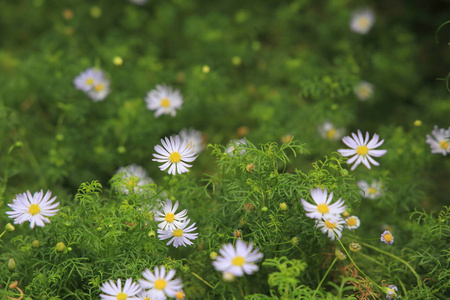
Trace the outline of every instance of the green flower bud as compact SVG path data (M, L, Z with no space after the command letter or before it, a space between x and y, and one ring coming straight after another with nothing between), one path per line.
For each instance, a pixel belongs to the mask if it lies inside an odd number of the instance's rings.
M60 252L64 252L62 251L66 250L66 244L65 246L64 242L58 242L56 246L56 251Z
M288 205L287 204L283 202L284 203L280 203L280 209L284 211L288 210Z
M210 257L213 261L214 260L217 258L217 253L213 251L213 252L210 253Z
M16 263L14 259L12 257L10 260L9 258L8 265L9 272L10 270L11 272L14 271L15 267L16 267Z
M265 206L261 208L261 211L266 212L268 211L268 208Z
M154 230L152 230L148 232L148 236L151 238L154 238L156 234Z
M15 228L11 223L7 223L5 226L6 231L11 232L15 230Z
M39 239L38 241L37 239L35 240L31 243L31 247L36 248L38 248L40 245Z

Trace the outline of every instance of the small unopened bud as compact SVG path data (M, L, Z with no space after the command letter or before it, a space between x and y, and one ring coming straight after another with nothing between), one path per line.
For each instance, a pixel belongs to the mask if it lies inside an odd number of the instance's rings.
M340 170L341 176L343 176L344 177L348 175L348 170L344 169L343 169Z
M294 246L298 244L299 242L299 241L298 237L293 237L291 240L292 245L294 245Z
M417 120L414 122L414 126L419 127L422 125L422 121L421 120Z
M340 260L344 260L346 259L346 255L341 251L338 249L336 249L335 252L336 257Z
M39 240L35 239L37 240L35 240L31 243L31 247L35 248L39 248L40 244Z
M235 280L235 278L234 274L233 274L230 272L224 272L223 275L223 280L227 282L231 282Z
M98 18L102 15L102 11L100 7L96 6L93 6L92 8L91 6L90 13L93 18Z
M210 253L210 257L213 261L214 260L217 258L217 253L213 251L213 252Z
M16 267L16 263L14 259L12 257L10 260L9 258L8 265L9 272L10 270L11 272L14 271L15 267Z
M64 242L58 242L56 246L56 251L60 252L64 252L62 251L66 250L66 244L65 246Z
M156 234L154 230L152 230L148 232L148 236L151 238L154 238Z
M202 67L202 71L205 73L209 73L210 71L210 67L207 65L205 65Z
M69 251L69 252L73 250L72 247L67 247L67 251Z
M123 64L123 59L121 57L117 56L113 58L113 61L114 65L119 66Z
M11 232L15 230L15 228L11 223L7 223L5 226L5 230L9 232Z
M350 215L348 211L346 211L348 210L344 211L342 215L343 215L344 218L348 218Z
M284 203L280 203L280 209L284 211L286 211L288 209L288 205L287 204L283 202Z
M261 211L266 212L268 211L268 208L265 206L261 208Z
M242 231L240 229L236 229L233 233L233 237L234 236L238 238L241 238L242 236Z
M351 251L356 252L361 250L361 245L358 243L356 243L352 242L351 244L350 242L349 248Z
M9 286L9 289L16 289L18 285L18 281L16 281L12 282Z

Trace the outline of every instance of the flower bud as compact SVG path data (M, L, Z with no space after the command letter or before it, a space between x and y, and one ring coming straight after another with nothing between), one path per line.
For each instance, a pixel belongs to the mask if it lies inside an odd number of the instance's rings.
M64 252L62 251L66 250L66 244L65 246L64 242L58 242L56 246L56 251L60 252Z
M217 253L213 251L213 252L210 253L210 257L213 261L214 260L217 258Z
M287 204L283 202L284 203L280 203L280 209L284 211L286 211L288 209L288 205Z
M224 272L223 275L223 280L227 282L231 282L235 280L235 278L234 274L233 274L230 272Z
M419 127L422 125L422 121L421 120L417 120L414 122L414 126Z
M344 177L348 175L348 170L344 169L343 169L340 170L341 176L343 176Z
M210 67L208 65L204 65L202 68L203 73L209 73L210 71Z
M16 289L18 285L18 281L16 281L12 282L9 286L9 289Z
M16 263L14 259L12 257L10 260L9 258L8 265L9 272L10 270L11 272L14 271L15 267L16 267Z
M119 66L123 64L123 59L121 57L117 56L113 58L113 61L114 65Z
M15 228L11 223L7 223L5 226L5 230L9 232L11 232L15 230Z
M37 240L35 240L31 243L31 247L35 248L39 248L40 244L39 240L35 239Z
M268 208L265 206L261 208L261 211L266 212L268 211Z
M352 242L351 244L350 242L349 248L351 251L356 252L361 250L361 245L358 243L356 243Z
M150 238L154 238L156 234L154 230L150 230L148 233L148 235Z
M336 249L335 252L336 257L340 260L344 260L346 259L346 255L341 251L338 249Z
M291 240L291 244L295 246L296 245L300 242L299 241L298 237L293 237Z

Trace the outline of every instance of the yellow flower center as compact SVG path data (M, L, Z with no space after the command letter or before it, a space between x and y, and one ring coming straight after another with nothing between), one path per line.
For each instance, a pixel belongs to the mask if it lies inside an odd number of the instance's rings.
M361 87L358 92L359 96L359 97L364 99L369 97L371 93L371 89L369 87L363 86L365 87Z
M236 257L232 259L232 265L237 266L243 266L245 262L245 261L244 257L240 256L236 256Z
M183 230L181 229L177 229L173 230L173 236L176 237L181 237L183 234Z
M361 27L367 27L369 23L369 19L366 17L360 17L357 22L360 28Z
M41 209L40 208L38 204L31 204L29 208L29 212L31 215L35 215L39 213Z
M166 280L162 279L157 279L154 284L154 286L156 289L163 290L167 285L167 284Z
M94 86L94 90L98 92L102 91L104 89L104 85L100 83L101 84L98 84Z
M369 150L370 149L366 146L358 146L356 150L357 154L364 156L367 155L367 154Z
M320 213L325 214L329 212L329 208L327 204L319 204L317 207L317 209Z
M185 294L181 291L179 291L175 296L176 299L183 299L184 295Z
M174 215L175 217L174 213L166 213L165 217L165 221L166 221L170 223L174 221Z
M392 235L390 233L386 233L384 236L384 240L387 242L391 242L392 240Z
M335 137L337 132L336 133L336 129L330 129L327 133L327 134L328 139L333 139Z
M88 85L93 85L94 83L94 79L92 78L88 78L87 80L86 78L85 84Z
M375 194L376 193L376 189L371 187L372 188L368 188L367 192L370 194Z
M176 163L180 162L181 158L181 156L179 152L175 151L170 154L169 159L172 163Z
M448 149L450 145L449 142L448 142L444 140L443 140L439 142L440 147L445 150L446 150Z
M170 101L168 98L163 98L162 100L161 98L160 105L165 108L170 107L171 102Z
M117 294L116 299L119 300L126 300L128 296L128 295L122 292L121 292Z
M357 225L357 221L356 218L349 218L347 221L347 225L349 226L353 226Z
M325 224L327 228L332 229L336 227L336 223L333 223L327 220L325 220Z

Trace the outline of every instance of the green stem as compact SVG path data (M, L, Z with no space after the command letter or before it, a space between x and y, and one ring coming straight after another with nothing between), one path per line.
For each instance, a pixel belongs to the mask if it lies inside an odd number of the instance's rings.
M214 289L214 286L213 286L206 281L197 274L193 272L191 272L192 274L204 283L213 289Z
M380 249L369 244L363 243L360 244L364 245L364 246L379 252L389 256L401 262L407 266L415 276L417 280L418 286L421 286L422 284L422 280L421 278L412 267L409 263L395 255Z
M0 235L0 240L5 233L6 233L6 228Z
M152 197L156 198L160 193L161 195L161 192L165 190L169 184L173 176L173 175L169 177L169 179L164 186L157 194Z
M321 280L319 284L314 293L312 298L314 298L316 294L320 288L325 279L336 262L337 261L337 257L335 257L332 263L327 270L325 274Z

